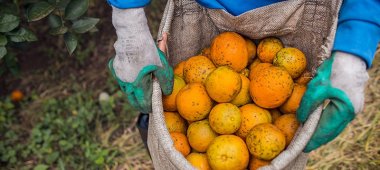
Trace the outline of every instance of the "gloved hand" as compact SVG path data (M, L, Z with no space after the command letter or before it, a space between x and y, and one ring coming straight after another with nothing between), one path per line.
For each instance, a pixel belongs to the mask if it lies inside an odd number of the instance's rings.
M320 66L314 79L308 84L307 89L300 104L300 108L297 111L297 119L302 122L306 121L308 117L316 108L327 100L329 102L325 107L316 130L304 150L304 152L309 152L327 143L332 140L341 133L348 123L354 119L356 113L358 113L362 111L364 103L364 93L366 81L369 79L365 62L361 59L353 55L341 52L336 52Z
M118 38L114 45L116 55L114 59L110 60L109 67L114 76L117 80L123 92L126 93L128 101L134 108L144 113L150 113L152 109L151 99L152 95L152 74L158 79L164 95L167 95L171 93L173 85L173 70L167 61L163 52L157 48L149 31L149 29L143 8L120 9L113 7L112 20Z

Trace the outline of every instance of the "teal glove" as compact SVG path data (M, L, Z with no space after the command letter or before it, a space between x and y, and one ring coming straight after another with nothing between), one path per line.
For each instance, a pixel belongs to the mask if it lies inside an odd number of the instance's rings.
M303 152L309 152L331 141L341 133L347 125L350 122L354 119L356 110L360 111L364 102L364 85L368 78L365 64L357 57L343 53L339 53L339 63L334 63L336 53L334 53L331 58L328 59L320 66L314 79L308 84L308 88L304 95L299 108L297 111L297 119L301 122L305 122L310 114L320 105L324 103L326 99L330 101L323 111L315 132ZM338 86L331 82L333 78L340 88L335 88ZM355 110L351 101L354 101L354 106L359 109ZM335 70L332 79L332 68L336 69ZM346 71L351 69L355 71Z
M134 82L128 83L130 82L125 82L121 80L117 77L114 69L113 68L113 59L110 60L108 66L112 73L115 79L116 79L122 90L126 95L129 103L131 106L143 113L150 113L152 110L152 87L153 89L152 80L152 73L156 77L159 82L161 88L164 95L168 95L171 94L173 87L173 83L174 75L172 67L169 64L164 54L161 50L157 48L162 65L162 67L154 65L149 65L144 67L139 73L137 77Z

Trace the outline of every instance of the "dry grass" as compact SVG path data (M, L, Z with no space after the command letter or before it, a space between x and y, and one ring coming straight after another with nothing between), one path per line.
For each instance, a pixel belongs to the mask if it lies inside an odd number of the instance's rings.
M380 165L380 86L380 53L378 52L372 67L369 71L370 79L368 82L366 93L366 105L363 113L359 114L349 126L345 129L343 133L330 143L311 153L307 169L351 169L355 170L360 169L379 169Z

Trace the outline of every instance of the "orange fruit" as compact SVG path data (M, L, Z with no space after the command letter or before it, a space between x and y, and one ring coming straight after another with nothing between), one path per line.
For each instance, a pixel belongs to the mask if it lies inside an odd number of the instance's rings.
M247 168L249 161L249 153L246 145L242 139L236 136L232 135L222 135L215 138L208 148L206 153L210 167L214 170L243 170Z
M239 72L247 66L248 62L248 52L246 42L244 38L238 34L233 32L224 32L214 38L212 42L210 47L211 51L211 58L215 65L218 66L229 66L237 72Z
M281 112L276 109L272 109L270 110L269 110L271 114L272 120L272 122L274 122L283 114Z
M205 56L208 58L210 58L210 55L211 51L210 47L207 47L203 49L202 50L200 54L200 55Z
M185 121L178 113L174 112L164 112L164 115L166 126L169 132L179 132L185 134L186 134L186 123Z
M307 89L305 85L301 85L296 83L294 85L293 91L291 95L286 102L282 105L280 107L281 112L286 113L296 113L297 110L299 106L301 101L304 94Z
M174 79L173 90L171 94L166 96L163 96L163 101L162 99L163 105L163 107L165 111L177 111L176 98L176 97L178 93L186 84L184 80L179 76L178 75L174 75Z
M207 94L207 92L204 86L200 83L190 83L181 89L178 93L176 99L177 108L180 115L187 120L192 121L202 120L202 119L206 118L210 111L213 105L213 103L211 99Z
M247 38L244 40L246 41L248 56L248 63L252 63L254 59L256 56L256 46L254 42Z
M307 70L305 70L300 76L299 78L294 81L299 84L307 85L312 78L313 78L311 72L310 72Z
M254 77L264 69L273 65L269 63L259 63L255 66L251 68L253 69L251 69L249 75L249 79L252 80L253 78ZM256 62L252 63L253 64Z
M184 134L177 132L172 132L170 133L173 143L173 144L176 150L178 150L182 155L186 157L190 152L190 147L186 137Z
M14 90L11 92L10 99L11 97L11 101L16 102L18 102L22 100L24 96L22 92L19 90Z
M220 134L231 134L237 131L239 128L241 124L242 119L241 118L241 113L238 107L230 103L222 103L213 107L210 113L209 118L210 125L212 129L216 132Z
M285 134L286 140L286 145L289 145L291 142L300 124L297 119L295 114L285 114L281 116L274 122L274 125L278 128Z
M254 104L247 104L241 107L240 106L241 116L242 122L240 127L236 133L236 135L240 137L241 137L244 141L249 131L255 126L262 123L271 123L272 121L272 119L269 111L265 109L259 107Z
M257 48L257 54L259 59L263 62L268 63L272 63L278 51L279 51L284 47L282 43L279 39L275 38L266 38L262 40L261 40Z
M307 63L306 58L303 52L296 48L292 48L291 47L287 48L284 48L279 51L274 59L273 64L273 65L285 68L285 69L291 76L294 79L298 77L302 74L306 67Z
M185 79L185 81L188 83L195 83L193 82L200 83L204 83L204 82L209 74L215 69L215 65L213 64L211 60L204 56L195 56L190 58L186 61L183 72Z
M186 61L183 61L179 63L174 67L174 74L182 78L183 79L184 79L183 70L184 70L184 66Z
M253 156L250 160L249 165L249 170L255 170L259 169L259 168L270 164L270 161L269 161L258 159L254 157Z
M261 63L262 63L259 58L255 58L251 64L250 63L249 70L251 70L256 66Z
M272 124L268 123L264 123L255 126L251 129L246 138L246 143L251 154L256 157L260 159L266 160L270 160L276 157L279 153L285 149L286 141L285 135L282 131Z
M214 100L220 103L225 102L229 102L235 98L241 90L242 82L240 75L229 67L225 66L221 66L216 69L212 72L209 75L206 80L205 85L205 86L210 97Z
M187 130L187 135L190 146L194 149L199 152L205 152L212 141L214 139L219 135L211 129L213 128L211 128L208 120L206 119L207 120L203 120L191 123L189 126Z
M242 82L242 86L240 91L237 95L231 102L233 104L237 106L241 106L251 102L252 101L249 92L249 88L250 80L245 76L241 74L240 75Z
M275 108L281 106L290 96L292 92L293 88L293 81L291 77L288 72L281 68L273 66L268 66L262 69L261 68L259 72L255 72L260 65L260 63L253 71L253 75L250 84L250 93L253 100L258 106L265 108Z
M196 168L198 170L211 170L211 169L208 162L206 154L202 153L190 153L186 158L192 166Z

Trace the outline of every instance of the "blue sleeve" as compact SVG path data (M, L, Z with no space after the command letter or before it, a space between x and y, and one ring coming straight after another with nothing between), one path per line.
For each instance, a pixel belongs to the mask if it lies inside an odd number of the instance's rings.
M333 49L335 51L340 51L352 54L357 56L363 59L367 64L368 69L371 66L377 46L380 41L380 0L345 0L342 5L341 10L339 15L338 24L335 41Z
M121 9L136 8L143 7L150 3L150 0L107 0L108 3L113 6L117 8Z

